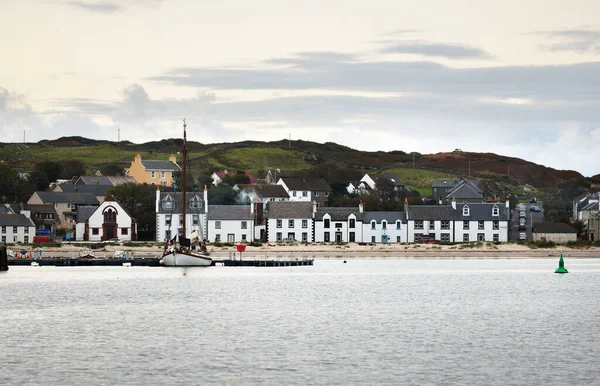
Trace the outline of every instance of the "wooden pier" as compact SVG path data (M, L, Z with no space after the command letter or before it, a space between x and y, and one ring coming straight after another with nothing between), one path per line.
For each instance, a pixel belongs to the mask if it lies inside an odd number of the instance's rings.
M8 260L8 265L18 265L25 266L29 265L48 266L66 267L85 266L138 266L157 267L161 266L159 262L160 258L113 259L98 259L76 258L44 258L40 259L12 259ZM314 259L287 259L269 260L265 259L259 260L253 260L213 259L211 266L240 267L280 267L303 266L310 266L314 265Z

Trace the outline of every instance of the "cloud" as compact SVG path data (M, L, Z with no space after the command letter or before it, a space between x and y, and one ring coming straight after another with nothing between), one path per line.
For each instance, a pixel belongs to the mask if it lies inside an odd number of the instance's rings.
M586 28L582 28L578 29L569 29L554 31L541 31L535 32L532 34L542 36L555 42L543 44L540 47L547 50L554 51L564 51L580 53L587 53L600 54L600 31Z
M435 43L419 41L406 41L392 44L380 50L381 53L394 54L412 54L421 55L427 57L438 57L450 59L490 59L491 55L479 48L464 45L443 43Z
M121 0L117 1L103 0L66 0L62 3L76 9L77 9L89 12L102 13L108 14L109 13L113 13L135 6L148 6L152 7L157 6L164 1L162 0Z

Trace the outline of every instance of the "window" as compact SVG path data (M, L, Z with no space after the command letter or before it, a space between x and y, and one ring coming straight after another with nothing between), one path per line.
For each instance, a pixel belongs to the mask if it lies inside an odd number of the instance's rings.
M167 182L166 181L162 181L160 182L161 186L167 186Z
M6 236L3 235L2 238L2 242L5 243L6 241Z
M294 228L294 221L295 220L292 219L288 220L288 228Z
M478 233L477 236L478 241L485 241L485 234L483 233Z
M444 230L449 230L450 228L450 221L446 220L442 220L444 221L441 221L441 229Z
M287 241L295 241L295 233L293 232L289 232L287 236Z
M199 223L199 215L194 215L192 216L193 220L193 225L198 225Z
M376 229L376 222L377 221L373 220L371 222L371 228L372 230Z
M165 218L165 225L170 226L171 224L171 217L173 216L169 215L166 215Z
M27 234L29 233L29 227L25 226L24 229L24 233Z
M189 202L189 207L192 209L201 209L202 207L202 203L201 199L197 196L194 196Z
M165 179L165 173L166 175L165 171L161 171L161 178L164 179Z
M355 232L349 232L349 242L355 242Z
M450 234L448 233L441 233L440 236L440 241L446 241L446 242L450 241Z
M382 223L382 229L385 230L387 229L387 221L383 220Z
M29 236L24 236L24 243L29 243Z
M292 191L292 196L295 197L296 197L296 191Z
M329 192L325 192L325 197L328 197L329 196Z
M216 222L215 220L215 229L221 229L221 221L217 220Z
M308 222L308 220L302 220L302 228L307 228Z
M429 220L429 228L430 230L434 230L435 228L435 221L431 220L430 222Z
M121 228L121 235L128 235L128 228Z
M92 235L99 235L99 228L92 228Z
M469 234L463 234L463 242L469 242Z
M314 197L319 197L319 192L318 191L314 191L313 193Z
M235 242L235 235L233 234L228 234L227 237L227 242Z
M306 242L308 241L307 236L308 235L307 232L303 232L302 235L302 242Z
M478 221L478 230L483 230L484 228L484 221Z
M282 228L282 221L281 219L277 219L276 222L276 227L278 228Z
M179 227L183 227L183 224L184 216L182 215L177 216L179 217Z
M397 220L399 221L396 221L396 229L399 230L401 229L401 221Z
M221 238L221 235L219 234L215 234L215 242L220 242Z
M103 215L104 217L104 222L116 222L116 211L113 210L113 209L109 209L105 211Z
M468 216L470 215L470 211L468 206L466 205L464 205L463 208L463 216Z
M307 191L303 191L302 193L302 197L307 197L308 195Z
M329 242L330 240L330 234L329 232L325 232L324 235L324 240L325 242Z
M151 171L151 178L155 178L155 171Z
M499 242L499 234L493 234L493 241L495 242Z
M282 240L282 234L281 232L277 232L276 235L276 240L277 242L281 242Z
M242 237L242 241L247 241L247 235L246 234L242 234L241 237Z
M492 216L499 216L499 209L497 205L494 205L493 209L492 207Z
M416 220L414 223L414 229L418 229L420 230L424 229L423 225L423 221L421 220Z
M170 240L171 238L171 231L169 230L168 229L165 233L165 238L166 240Z
M342 223L335 223L335 227L338 228L342 228Z
M174 201L172 197L170 196L168 196L164 198L162 202L162 206L163 210L172 210L174 205Z
M493 230L498 230L499 228L499 221L493 221Z
M349 219L349 228L354 229L355 227L356 220L354 219Z
M6 233L6 226L2 226L2 233Z
M330 229L330 219L324 219L324 228L328 229L329 227Z
M247 221L241 221L241 229L247 229Z
M414 240L417 241L421 239L423 235L422 233L415 233L414 236Z
M465 230L469 230L469 221L463 221L463 229Z
M372 243L376 242L376 237L375 236L371 236L371 242L374 242Z
M396 236L396 242L399 243L401 242L401 237L400 236Z

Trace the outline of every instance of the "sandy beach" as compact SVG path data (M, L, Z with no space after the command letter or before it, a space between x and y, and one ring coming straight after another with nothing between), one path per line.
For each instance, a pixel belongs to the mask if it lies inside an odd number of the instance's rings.
M443 245L431 244L363 244L351 243L339 245L335 244L318 244L286 243L282 244L266 243L259 247L247 246L242 256L249 259L256 258L317 258L321 259L334 258L351 258L362 259L375 258L379 259L458 258L498 258L511 259L534 258L557 258L562 251L564 257L589 258L600 258L600 247L578 248L568 248L564 246L558 246L554 248L532 248L526 245L510 243L504 244L483 243L476 246L472 244ZM129 247L117 244L108 244L101 248L93 250L97 256L113 257L115 251L131 251L136 257L158 257L162 251L162 247L158 245L152 246ZM79 252L86 249L84 245L72 244L64 244L57 248L43 247L43 257L70 257L77 256ZM217 246L209 245L208 249L212 256L223 258L234 254L239 257L235 247ZM12 250L19 250L13 246ZM32 248L23 248L28 250Z

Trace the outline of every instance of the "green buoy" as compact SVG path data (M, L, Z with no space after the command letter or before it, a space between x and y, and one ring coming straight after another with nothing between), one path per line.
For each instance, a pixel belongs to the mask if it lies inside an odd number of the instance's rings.
M345 261L344 259L343 263L347 263L346 259Z
M555 273L559 273L563 274L564 273L568 273L568 271L564 266L564 262L563 258L562 253L561 253L559 261L559 266L555 271Z

